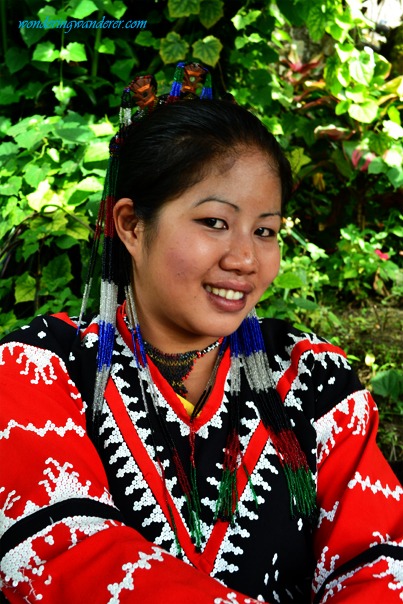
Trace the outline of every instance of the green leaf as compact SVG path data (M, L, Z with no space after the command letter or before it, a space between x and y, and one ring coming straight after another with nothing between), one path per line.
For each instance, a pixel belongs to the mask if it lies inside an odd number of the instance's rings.
M387 113L390 120L399 125L400 127L401 123L400 114L396 106L390 106Z
M310 8L306 24L308 28L311 37L313 42L319 42L322 38L325 32L327 21L326 15L322 9L322 4L313 4Z
M292 149L291 153L287 154L288 160L289 160L294 174L298 174L303 166L311 163L311 158L304 153L304 148L300 147L296 147Z
M64 104L67 104L72 97L76 96L76 92L72 88L68 86L64 86L60 84L61 85L54 86L52 87L52 91L53 91L58 101Z
M75 19L82 19L86 17L92 13L98 10L97 6L90 0L81 0L77 5L72 13L71 12L71 17Z
M398 402L403 395L403 372L396 369L390 369L388 370L379 372L370 380L374 393L377 395L392 399L393 401Z
M403 170L398 167L394 167L389 169L386 173L387 176L393 186L397 189L402 187L403 185Z
M11 74L15 73L22 69L29 61L29 54L27 50L23 48L13 47L7 50L5 57L5 62L8 69Z
M175 18L187 17L193 14L198 14L200 10L200 0L168 0L168 9L170 17Z
M254 22L262 15L262 11L258 10L247 10L241 9L231 20L234 26L238 31L245 28L249 25Z
M87 59L85 48L83 44L76 42L70 42L67 46L60 51L60 58L68 62L77 62L86 61Z
M374 72L375 65L373 55L365 52L360 52L358 57L350 58L349 67L349 71L352 78L359 83L368 86L372 79Z
M47 293L56 291L60 286L66 284L72 280L73 276L71 273L71 263L67 255L68 254L61 254L52 259L43 269L40 284L41 289L44 289Z
M8 158L19 153L19 146L11 142L6 142L1 144L0 145L0 158Z
M136 37L134 41L135 43L141 46L147 47L151 47L155 49L159 49L160 47L160 40L154 38L150 31L146 30L147 31L141 31Z
M273 284L277 287L284 289L297 289L303 287L304 283L299 276L291 272L281 273L275 280Z
M128 59L124 59L116 61L110 69L113 74L117 76L126 83L129 79L131 73L136 63L135 59L130 58Z
M34 188L37 188L40 182L42 182L46 177L49 171L50 167L48 164L39 165L32 163L28 163L24 169L25 174L24 175L24 179L28 184Z
M160 55L163 60L165 64L170 63L175 63L179 61L184 60L189 47L188 43L176 32L169 32L165 39L161 39Z
M199 17L200 21L204 27L209 28L216 24L224 15L224 6L222 0L201 0Z
M88 146L86 149L83 160L84 163L98 162L102 162L108 159L109 155L108 143L97 142Z
M116 19L120 19L127 10L127 5L119 0L114 0L114 3L110 0L99 0L97 3L98 7L103 9L106 11Z
M394 121L389 120L385 120L387 121L384 121L383 126L384 131L388 134L388 136L396 140L403 138L403 129L399 124Z
M219 39L214 36L210 35L203 39L195 42L192 47L194 57L200 59L203 63L214 67L218 61L220 56L220 53L223 47Z
M2 86L1 90L0 99L0 105L8 105L13 104L17 102L20 96L20 93L16 91L14 87L11 85L5 85L7 86Z
M26 272L22 275L18 277L17 276L14 294L16 303L33 301L35 299L36 291L36 283L34 278Z
M55 49L55 45L52 42L48 41L38 44L35 49L32 58L33 60L43 62L51 62L60 57L59 51Z
M103 38L101 42L96 48L100 53L107 54L115 54L116 50L115 42L112 39L108 38Z
M43 27L43 24L39 20L37 21L38 27L36 28L30 28L24 27L20 28L20 32L23 39L26 45L30 47L37 42L46 35L46 31Z
M378 104L374 101L370 100L360 104L351 104L348 110L348 114L354 119L360 122L365 123L370 123L374 121L377 117L378 113Z
M15 195L18 196L21 188L22 182L22 178L18 176L11 176L7 181L0 185L0 195L9 196Z

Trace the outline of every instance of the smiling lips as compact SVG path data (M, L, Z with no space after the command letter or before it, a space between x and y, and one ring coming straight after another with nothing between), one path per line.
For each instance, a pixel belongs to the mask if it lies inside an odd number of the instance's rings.
M245 296L245 292L238 291L231 289L217 288L206 285L205 290L211 293L227 300L233 300L237 301L243 299Z

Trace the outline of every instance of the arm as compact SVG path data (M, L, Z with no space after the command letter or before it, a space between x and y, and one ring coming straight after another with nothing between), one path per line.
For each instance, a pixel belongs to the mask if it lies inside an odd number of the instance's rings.
M320 509L319 524L315 540L315 551L318 562L313 585L315 604L328 602L332 604L369 602L374 603L401 603L403 595L402 571L403 563L403 490L378 448L375 441L378 419L376 406L370 394L365 391L358 391L349 396L316 421L318 444L318 501Z
M10 341L0 349L1 395L0 453L1 463L0 498L2 545L1 576L3 593L11 603L34 602L69 604L77 602L118 603L130 602L155 603L193 602L197 604L236 602L252 602L150 543L134 530L125 526L109 494L105 472L96 450L86 432L84 404L61 359L49 350Z

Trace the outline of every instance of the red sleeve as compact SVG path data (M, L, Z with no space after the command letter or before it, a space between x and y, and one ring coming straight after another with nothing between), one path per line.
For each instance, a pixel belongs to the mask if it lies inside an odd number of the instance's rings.
M256 601L237 593L147 541L138 533L121 522L108 490L104 468L94 446L86 433L84 404L61 359L52 352L25 344L11 342L0 347L1 420L0 427L1 467L0 490L1 530L3 541L0 575L3 593L11 603L34 602L69 604L81 602L112 603L140 602L144 604L190 602L197 604L245 603Z
M316 422L318 441L318 500L320 508L319 525L315 540L315 554L318 561L313 584L315 602L334 604L362 604L363 602L401 604L403 595L403 489L375 443L378 418L376 406L370 394L361 390L340 403Z

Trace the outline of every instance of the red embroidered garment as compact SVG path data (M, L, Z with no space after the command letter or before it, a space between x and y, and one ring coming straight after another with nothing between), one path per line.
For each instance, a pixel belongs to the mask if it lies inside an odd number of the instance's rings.
M260 420L249 387L242 381L243 400L240 439L251 484L242 468L238 473L239 514L234 526L213 519L231 396L228 390L229 355L222 360L213 393L196 422L196 457L204 539L201 552L196 552L189 535L187 512L171 460L155 417L147 417L141 397L140 378L130 349L131 339L120 310L113 364L100 424L96 429L88 423L92 413L85 413L92 393L97 336L96 322L84 329L79 342L74 325L66 316L38 318L27 328L8 337L0 350L1 416L0 432L1 458L0 494L2 546L1 575L4 594L10 602L74 603L82 602L201 603L274 602L323 603L401 602L403 597L402 512L403 490L374 443L377 424L376 407L369 393L362 390L340 350L313 335L293 330L280 321L264 321L262 327L273 377L312 469L317 468L318 523L313 529L304 519L290 517L287 484L268 434ZM160 412L183 459L188 459L189 418L169 386L152 370L159 393ZM154 456L156 446L164 466L165 482ZM173 524L167 503L175 515Z

